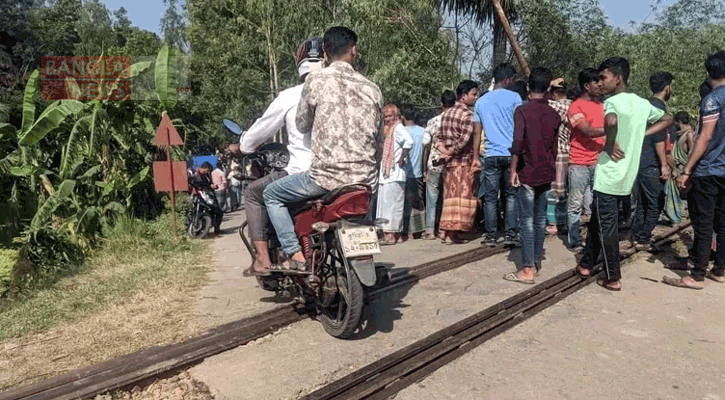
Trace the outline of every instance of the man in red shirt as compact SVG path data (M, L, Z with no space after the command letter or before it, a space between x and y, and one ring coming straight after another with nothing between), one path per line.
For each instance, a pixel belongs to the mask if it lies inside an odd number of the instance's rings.
M579 251L583 248L580 236L580 222L582 209L586 207L584 203L586 188L592 189L595 168L600 154L605 145L603 104L601 100L601 90L599 82L599 72L593 68L586 68L579 73L578 79L580 87L583 93L581 97L574 101L570 107L567 115L571 125L571 141L568 172L569 194L567 205L568 222L568 247L574 251ZM597 132L598 137L590 137L592 132Z
M503 279L528 284L534 284L534 278L540 269L543 252L543 245L546 234L547 210L547 196L556 177L555 165L557 150L558 131L562 120L558 112L550 106L544 96L549 87L552 76L550 69L538 67L534 69L529 76L529 102L518 107L514 114L514 130L510 171L511 186L517 188L522 245L521 252L522 264L516 273L512 272L505 275Z

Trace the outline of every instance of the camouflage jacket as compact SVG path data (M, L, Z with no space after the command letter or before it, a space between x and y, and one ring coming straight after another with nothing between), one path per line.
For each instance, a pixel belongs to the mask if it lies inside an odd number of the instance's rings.
M312 146L313 157L310 170L311 177L322 188L332 190L347 184L363 183L374 187L377 183L381 144L381 132L383 124L382 109L382 93L376 85L354 70L350 64L338 61L324 69L310 73L305 82L297 112L296 125L299 131L303 133L312 132Z

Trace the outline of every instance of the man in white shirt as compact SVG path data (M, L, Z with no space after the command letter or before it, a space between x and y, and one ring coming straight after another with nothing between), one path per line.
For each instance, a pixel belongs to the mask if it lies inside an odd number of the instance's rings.
M263 196L264 191L269 184L288 175L298 174L309 170L313 154L311 150L311 135L301 133L296 126L297 108L301 97L303 84L300 84L281 92L270 105L265 112L240 138L240 149L242 153L251 153L277 133L284 126L288 136L289 163L284 171L275 171L249 184L244 192L246 214L249 225L249 234L257 253L254 264L244 271L244 276L263 276L270 275L269 269L272 264L269 256L267 227L269 222ZM299 74L303 82L310 71L321 69L323 65L322 40L318 38L311 38L301 44L296 54Z

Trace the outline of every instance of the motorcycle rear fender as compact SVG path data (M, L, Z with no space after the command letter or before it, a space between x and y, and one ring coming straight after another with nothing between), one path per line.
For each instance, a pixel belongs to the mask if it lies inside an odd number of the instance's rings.
M351 258L347 260L349 265L354 271L357 275L359 279L362 284L368 287L374 286L377 282L377 278L375 266L374 261L372 256L361 257Z

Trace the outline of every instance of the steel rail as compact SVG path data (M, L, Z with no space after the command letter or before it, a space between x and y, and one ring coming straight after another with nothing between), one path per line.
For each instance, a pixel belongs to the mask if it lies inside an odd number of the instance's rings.
M303 397L304 400L318 400L387 399L407 387L420 381L436 370L456 359L492 338L515 326L593 282L597 279L596 274L584 280L575 274L573 270L568 270L527 290L460 321L366 366ZM671 237L689 227L688 223L674 228L655 242L656 249L672 241ZM630 259L636 252L633 248L620 254L623 260Z
M28 400L73 399L86 398L128 386L171 370L182 368L267 335L283 327L307 318L314 318L313 312L309 309L285 305L262 314L225 324L182 342L161 346L157 346L121 356L32 384L10 389L0 393L0 400ZM381 294L399 287L412 284L428 277L504 252L505 248L501 245L491 248L476 248L409 268L402 268L390 271L384 286L376 288L366 294L366 301L370 301Z

